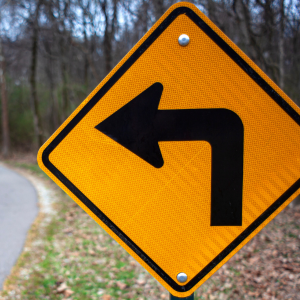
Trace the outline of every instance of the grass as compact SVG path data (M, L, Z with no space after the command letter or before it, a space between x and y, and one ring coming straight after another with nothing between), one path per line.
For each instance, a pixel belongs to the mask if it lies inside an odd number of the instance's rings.
M35 175L43 177L47 179L49 178L47 174L41 170L38 164L27 163L23 163L12 161L7 161L5 162L14 167L23 169L31 171Z

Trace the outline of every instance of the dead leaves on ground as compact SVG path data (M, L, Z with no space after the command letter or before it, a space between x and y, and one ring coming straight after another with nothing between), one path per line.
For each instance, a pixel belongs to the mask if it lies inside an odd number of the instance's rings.
M56 290L58 294L63 294L65 298L69 298L74 292L69 288L65 282L59 283L61 282L56 283L59 284Z
M300 206L292 208L288 207L257 235L225 265L203 285L196 293L204 299L256 299L271 300L282 299L293 300L300 299L300 258L299 254L300 242Z

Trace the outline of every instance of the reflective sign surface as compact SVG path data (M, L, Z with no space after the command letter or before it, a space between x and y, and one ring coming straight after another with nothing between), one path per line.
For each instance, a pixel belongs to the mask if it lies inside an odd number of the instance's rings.
M167 12L53 135L39 151L38 160L42 169L60 186L93 218L175 296L184 297L189 295L231 257L297 195L300 184L300 110L262 71L192 4L180 3L171 7ZM181 34L189 35L189 44L183 47L177 42ZM177 273L187 273L187 281L183 283L177 282Z

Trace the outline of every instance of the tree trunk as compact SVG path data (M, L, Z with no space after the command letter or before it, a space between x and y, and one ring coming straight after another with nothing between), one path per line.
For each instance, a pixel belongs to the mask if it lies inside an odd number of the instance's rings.
M69 111L69 100L68 81L67 67L65 53L64 49L64 45L62 45L61 50L61 64L62 84L62 100L63 120L64 118L63 122L68 117ZM63 39L63 37L60 38Z
M163 15L166 10L166 9L165 5L164 0L153 0L154 11L155 19L157 20Z
M43 139L41 125L41 119L38 102L37 96L36 79L37 60L38 44L38 30L36 25L33 29L32 46L31 68L30 82L31 92L32 103L33 109L33 114L34 126L37 143L38 149L43 143Z
M111 38L109 33L106 29L104 37L104 46L105 64L105 75L106 75L111 71L112 67L112 49Z
M45 70L48 79L50 91L51 107L51 115L52 127L50 127L51 131L53 131L57 129L60 124L59 111L58 99L55 95L55 87L53 75L53 65L54 63L52 57L53 53L52 52L50 43L46 42L45 45L45 50L46 48L49 55L49 56L46 63Z
M100 1L101 8L104 15L105 21L105 28L103 45L104 47L105 67L106 75L110 72L112 68L113 56L112 50L113 46L113 41L115 36L115 32L116 28L117 18L118 0L113 0L113 11L112 18L109 17L108 7L107 0L105 0L102 2Z
M3 53L2 44L2 36L0 36L0 75L1 93L2 115L2 153L4 158L7 158L9 155L10 146L9 125L8 106L8 102L6 86L5 71L5 61Z
M89 69L88 57L89 45L87 37L86 29L85 14L83 14L83 29L84 41L84 45L86 50L84 53L84 83L85 93L87 93L88 89L88 67Z
M37 147L39 148L43 143L42 127L41 122L41 117L39 109L37 94L36 79L37 62L38 48L38 23L39 11L41 3L41 1L39 1L36 8L35 15L33 21L33 26L31 54L32 53L31 59L30 76L30 80L31 93L33 113L34 128L35 132Z
M284 65L284 25L285 19L284 21L285 16L284 5L284 0L281 0L280 3L280 19L279 46L279 80L278 82L281 89L284 89L284 78L285 74Z

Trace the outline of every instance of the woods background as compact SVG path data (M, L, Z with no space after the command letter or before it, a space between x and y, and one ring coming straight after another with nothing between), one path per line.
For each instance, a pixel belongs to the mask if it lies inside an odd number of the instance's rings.
M147 31L164 12L176 1L168 0L0 0L0 77L1 99L1 138L2 156L7 157L14 151L35 151L44 142ZM203 12L227 35L299 105L300 98L300 0L197 0L192 2Z

